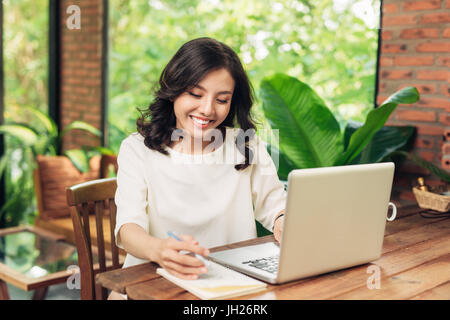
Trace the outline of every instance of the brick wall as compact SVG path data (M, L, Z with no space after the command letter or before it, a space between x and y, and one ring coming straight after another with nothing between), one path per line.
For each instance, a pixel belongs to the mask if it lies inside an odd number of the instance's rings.
M412 105L399 105L388 121L387 125L414 125L417 129L417 136L414 143L414 153L435 164L445 169L450 169L450 94L449 89L450 71L450 0L383 0L382 36L379 77L379 94L376 101L380 103L392 93L406 86L416 86L421 96L420 100ZM419 175L424 176L427 183L434 186L443 182L432 176L425 170L407 161L396 173L394 193L403 200L414 200L411 188Z
M102 82L102 32L103 24L102 20L103 8L101 0L79 0L75 1L61 0L61 103L61 123L63 127L75 120L84 121L101 130L102 118L101 114ZM63 142L63 149L77 148L85 145L93 146L101 144L101 140L89 134L84 133L77 130L66 135ZM66 13L67 8L73 4L78 5L81 10L81 29L69 29L66 23L71 14Z

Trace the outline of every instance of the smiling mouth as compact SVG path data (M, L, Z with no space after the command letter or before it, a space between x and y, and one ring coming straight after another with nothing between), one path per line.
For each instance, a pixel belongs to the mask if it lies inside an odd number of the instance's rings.
M202 127L206 127L209 124L214 122L216 120L203 120L198 118L194 116L189 116L193 121L196 124Z

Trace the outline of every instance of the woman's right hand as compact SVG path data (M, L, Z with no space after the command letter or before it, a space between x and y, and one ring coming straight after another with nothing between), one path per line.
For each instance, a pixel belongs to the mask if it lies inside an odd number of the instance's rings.
M201 260L193 256L180 253L180 251L187 251L198 254L202 256L206 256L210 254L208 249L199 246L197 241L192 236L186 235L179 236L183 241L179 241L172 238L159 239L154 254L153 261L158 263L162 267L175 276L184 279L197 279L199 274L207 273L207 268Z

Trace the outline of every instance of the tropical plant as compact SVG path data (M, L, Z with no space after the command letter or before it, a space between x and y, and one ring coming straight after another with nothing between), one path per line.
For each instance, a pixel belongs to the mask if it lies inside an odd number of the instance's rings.
M385 161L392 161L400 163L406 158L418 165L428 170L428 171L436 176L441 178L446 181L450 181L450 175L445 171L436 166L430 162L422 158L411 153L406 150L412 142L416 129L414 126L385 126L376 132L373 138L357 157L352 160L351 164L375 163ZM357 129L362 126L362 123L354 122L350 121L347 125L346 130L346 135L349 137ZM348 140L344 137L346 147L348 144Z
M100 137L101 133L98 129L86 123L77 120L67 126L60 132L54 121L47 115L36 108L30 107L24 107L20 119L29 119L29 121L21 122L10 121L0 126L0 133L6 136L10 143L5 153L0 159L0 177L5 177L6 191L6 202L0 210L0 226L10 225L16 225L26 219L31 223L35 212L35 204L34 187L31 173L36 166L36 155L43 155L55 156L61 154L62 137L70 131L75 129L84 131ZM82 172L89 172L89 158L98 153L109 153L109 150L92 147L82 150L74 149L63 152L72 162L76 168Z
M279 173L280 179L286 180L289 172L296 168L308 168L345 165L359 163L368 163L385 161L388 157L397 156L406 156L445 180L450 181L449 174L427 161L416 156L411 155L403 150L414 133L414 127L383 127L385 123L398 104L408 104L416 102L419 98L418 90L412 86L400 90L392 95L378 107L369 112L364 123L349 121L342 133L339 124L334 115L315 91L306 84L295 78L282 74L276 74L261 81L260 93L263 103L263 111L272 129L279 129L280 149Z
M32 115L33 122L27 123L10 122L0 126L0 134L6 134L14 137L18 139L24 148L28 148L34 156L41 155L51 155L55 156L61 154L62 140L65 134L75 129L87 132L101 138L101 132L90 124L80 121L75 121L68 125L60 132L55 122L47 115L38 109L30 107L23 108ZM73 149L64 151L63 154L67 156L78 170L85 172L89 171L89 159L93 152L98 152L97 148L87 148L83 149Z

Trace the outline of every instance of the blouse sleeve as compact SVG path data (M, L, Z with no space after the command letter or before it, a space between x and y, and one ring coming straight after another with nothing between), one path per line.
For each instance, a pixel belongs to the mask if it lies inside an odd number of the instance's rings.
M252 149L255 150L251 176L251 182L252 196L254 207L255 217L267 230L272 230L273 228L274 221L279 212L285 209L286 203L286 192L283 183L278 179L277 170L273 161L266 148L266 144L258 137L256 135L255 147Z
M147 205L147 186L144 177L144 161L139 151L139 141L132 141L133 137L128 137L121 144L118 156L117 188L115 196L115 201L117 208L117 212L115 232L116 242L117 246L123 249L119 234L120 227L128 223L134 223L140 226L147 232L149 231L149 222L146 209Z

